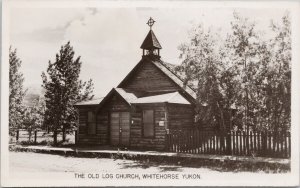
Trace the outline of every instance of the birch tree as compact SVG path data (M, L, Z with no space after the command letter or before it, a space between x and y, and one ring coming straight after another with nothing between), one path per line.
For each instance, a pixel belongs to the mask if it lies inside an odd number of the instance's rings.
M196 83L197 103L197 114L201 122L205 124L209 125L215 128L220 128L221 130L225 130L225 126L223 109L227 107L225 103L224 96L225 93L220 92L220 79L226 75L221 75L223 66L221 65L220 56L217 50L218 48L216 40L217 36L211 34L211 30L205 30L201 24L194 28L190 33L190 39L188 43L183 44L178 48L181 52L180 58L184 59L182 63L176 70L184 72L186 76L185 81L185 85L192 83Z
M197 99L197 116L204 122L215 127L219 125L221 129L225 129L225 116L224 112L228 109L236 111L232 115L231 119L238 129L243 130L276 131L289 130L290 125L291 77L291 70L290 66L291 58L291 42L290 19L287 13L279 24L272 22L270 29L275 35L269 39L256 29L256 23L234 12L231 24L231 29L224 40L210 30L205 30L202 25L194 28L190 33L188 42L180 45L179 49L183 60L181 65L177 67L177 71L183 72L185 76L185 85L196 85Z
M268 110L265 118L268 120L268 129L277 132L283 130L290 130L291 112L291 61L291 27L290 18L287 12L282 18L281 23L274 23L272 20L271 28L275 35L275 37L270 39L270 51L271 57L269 65L267 68L268 72L264 76L264 85L266 98L265 101L265 105Z
M10 135L14 135L14 132L22 126L22 122L24 109L23 102L26 91L23 86L24 81L24 77L21 71L20 70L22 63L22 62L17 56L17 50L15 49L13 50L10 46L9 51L9 131Z

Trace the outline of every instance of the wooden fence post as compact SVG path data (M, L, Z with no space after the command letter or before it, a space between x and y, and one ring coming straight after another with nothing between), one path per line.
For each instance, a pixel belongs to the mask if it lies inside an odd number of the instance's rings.
M37 130L35 130L34 133L34 143L36 146L37 142Z
M170 133L166 133L165 148L166 151L171 151L181 153L199 153L204 154L237 155L247 156L270 157L282 157L286 158L290 157L291 147L291 141L290 136L288 132L279 132L276 134L273 132L255 132L250 131L248 135L246 131L234 131L226 132L222 131L218 132L214 132L206 130L202 131L197 130L193 132L189 130L181 130ZM75 131L75 141L77 141L77 131Z
M230 132L227 132L226 135L226 153L227 155L231 155L231 136Z
M165 151L168 151L169 149L169 144L170 146L169 141L169 135L166 130L165 139Z

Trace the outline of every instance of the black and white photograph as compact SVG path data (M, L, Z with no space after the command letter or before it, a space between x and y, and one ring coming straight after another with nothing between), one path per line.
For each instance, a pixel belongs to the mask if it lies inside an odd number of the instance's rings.
M3 0L2 6L1 79L1 186L7 187L58 186L64 187L75 186L287 186L299 186L299 171L300 77L298 73L300 69L300 1L163 1L128 1L64 0L60 1L40 0Z

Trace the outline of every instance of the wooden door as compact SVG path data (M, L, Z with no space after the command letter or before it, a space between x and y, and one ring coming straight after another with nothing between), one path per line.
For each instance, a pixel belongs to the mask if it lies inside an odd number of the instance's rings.
M120 128L119 125L119 112L113 112L111 113L110 122L110 139L111 145L115 146L119 145Z
M129 112L113 112L111 113L110 124L110 135L111 145L116 146L129 146L130 130L130 116Z

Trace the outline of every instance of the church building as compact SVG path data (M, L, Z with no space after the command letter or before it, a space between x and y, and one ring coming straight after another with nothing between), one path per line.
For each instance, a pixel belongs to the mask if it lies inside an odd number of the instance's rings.
M165 137L168 132L173 129L188 129L193 128L194 124L195 114L194 110L195 106L196 92L189 86L185 86L183 79L180 75L175 72L174 65L162 61L160 55L161 45L153 32L152 27L154 21L151 17L148 23L150 29L140 48L142 49L142 58L121 82L118 86L112 89L104 98L88 101L78 103L75 105L79 113L79 122L77 139L76 143L80 145L104 145L146 150L145 149L163 150L165 147Z

